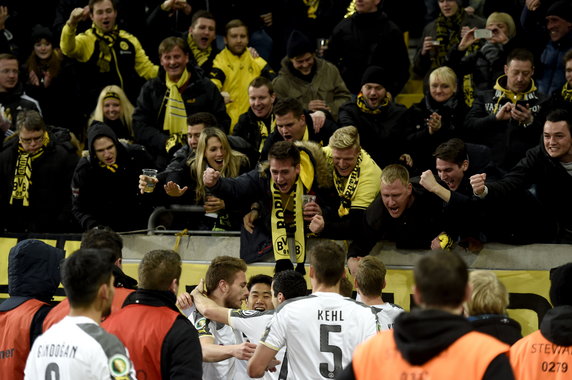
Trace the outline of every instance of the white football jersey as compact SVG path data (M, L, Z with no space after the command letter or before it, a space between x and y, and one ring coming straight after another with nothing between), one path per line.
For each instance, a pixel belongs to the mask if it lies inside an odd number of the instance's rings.
M224 324L212 321L206 318L195 309L194 309L189 318L194 325L198 332L199 338L207 336L211 336L214 340L214 344L221 345L233 345L242 343L243 341L241 334L233 329L232 327ZM238 368L238 359L233 357L217 362L203 362L203 380L229 380L236 379L238 373L238 379L243 377L242 373L247 373L242 368Z
M380 330L388 330L393 328L395 318L404 311L400 306L387 302L381 305L373 305L372 307L377 310L377 315L380 327Z
M236 330L242 332L251 343L259 344L260 339L263 335L266 327L274 314L275 310L260 311L252 310L230 309L228 320L230 325ZM265 374L262 378L266 380L271 380L286 379L287 373L287 365L281 367L284 362L285 348L281 348L276 354L275 358L280 361L276 372L265 372ZM238 361L241 362L247 363L246 361Z
M319 380L336 378L350 362L353 352L357 345L377 333L377 318L375 310L350 298L344 297L336 293L324 292L316 292L309 296L296 298L285 302L279 306L261 339L261 343L276 351L287 345L286 359L288 364L288 379L297 379L301 380L314 379Z
M66 316L63 320L53 326L35 340L27 360L25 371L25 379L48 379L71 380L80 379L85 380L136 379L135 372L127 351L119 339L106 331L90 318L80 316L74 317Z

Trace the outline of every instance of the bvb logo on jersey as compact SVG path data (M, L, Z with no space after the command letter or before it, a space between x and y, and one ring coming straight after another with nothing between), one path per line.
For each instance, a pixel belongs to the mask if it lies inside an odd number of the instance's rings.
M125 356L121 354L113 355L109 361L109 366L111 374L115 379L126 378L125 376L129 373L131 366L129 359Z
M127 50L129 49L129 45L125 41L121 41L119 45L122 50Z

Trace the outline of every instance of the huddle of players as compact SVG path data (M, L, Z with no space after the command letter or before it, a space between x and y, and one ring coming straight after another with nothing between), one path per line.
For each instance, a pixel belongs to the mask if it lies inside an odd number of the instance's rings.
M421 308L407 313L392 305L384 303L380 296L386 268L374 257L363 258L355 275L355 286L363 301L376 307L371 307L340 295L340 283L345 274L343 248L332 242L325 242L311 249L309 275L313 293L306 296L306 281L302 275L294 271L278 272L269 287L274 310L259 299L268 298L268 287L251 287L255 300L250 305L255 310L239 310L241 302L247 297L246 266L242 260L227 256L219 256L213 260L203 281L194 289L191 317L195 327L174 307L182 267L180 257L173 251L150 251L143 259L139 269L140 283L139 289L128 296L122 309L113 313L103 323L105 330L97 323L110 312L114 291L112 270L115 260L106 250L80 249L63 262L62 279L70 305L70 314L35 340L24 372L27 378L179 378L228 379L254 377L299 379L339 378L344 379L375 379L381 372L394 379L406 373L407 378L448 378L462 372L472 379L512 379L514 375L507 355L509 346L487 335L473 331L468 321L461 315L463 303L470 297L467 266L458 255L448 252L432 253L420 259L414 269L414 301ZM189 294L182 293L178 301L180 308L191 306ZM539 378L537 373L528 371L529 376L515 378ZM385 317L383 326L378 322Z

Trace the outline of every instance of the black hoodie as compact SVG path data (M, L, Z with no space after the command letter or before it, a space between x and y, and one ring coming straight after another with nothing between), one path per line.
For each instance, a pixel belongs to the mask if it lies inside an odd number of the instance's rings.
M72 182L73 201L72 206L72 212L84 230L102 225L111 227L114 231L127 231L145 228L151 210L149 206L144 204L138 188L138 178L144 168L154 168L151 158L142 146L133 144L122 145L111 128L100 122L93 122L88 131L89 157L83 157L77 165ZM116 148L116 161L117 167L114 172L106 167L102 167L93 148L94 141L101 137L106 137L112 140Z

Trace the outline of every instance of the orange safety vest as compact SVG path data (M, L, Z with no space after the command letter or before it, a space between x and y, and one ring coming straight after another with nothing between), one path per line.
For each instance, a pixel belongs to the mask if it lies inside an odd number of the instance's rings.
M30 349L30 336L32 321L37 311L47 303L34 299L29 299L14 309L4 312L0 312L0 379L10 379L19 380L24 378L24 371L25 365Z
M515 376L515 380L527 380L547 378L557 380L572 379L572 346L559 346L547 340L538 329L537 331L517 341L510 349L510 360Z
M482 379L491 361L499 355L508 352L509 346L488 335L477 332L469 332L458 339L442 352L424 364L419 366L413 365L406 361L396 346L393 330L383 331L356 348L352 361L354 373L357 380L376 380L381 377L385 379L408 380L455 379L461 377L465 380Z
M69 314L70 308L69 302L67 298L66 298L53 308L48 314L45 319L42 327L42 331L44 332L56 323L60 321ZM118 311L122 306L127 296L136 290L126 288L116 287L115 289L115 293L112 305L111 313Z
M124 344L128 350L136 371L137 377L148 380L161 379L161 351L165 337L170 330L177 317L181 314L165 306L160 307L137 304L131 304L114 313L101 324L108 332L117 336Z

